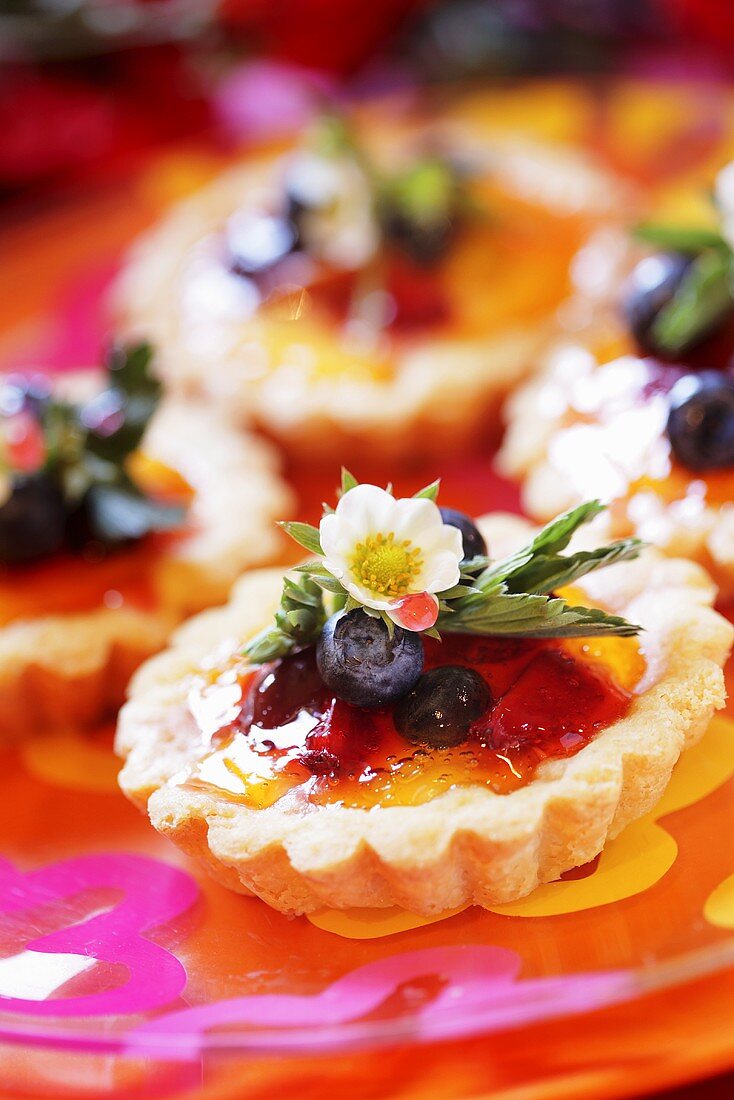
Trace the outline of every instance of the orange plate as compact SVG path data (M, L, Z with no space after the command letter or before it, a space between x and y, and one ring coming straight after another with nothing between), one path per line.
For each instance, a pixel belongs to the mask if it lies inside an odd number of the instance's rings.
M734 1039L728 1019L734 987L734 858L729 840L734 799L734 721L723 716L681 763L660 806L610 844L596 863L518 903L487 912L472 907L428 922L401 912L325 912L292 921L215 885L153 832L116 790L110 728L85 737L70 729L40 731L36 739L3 755L0 776L0 1081L7 1096L248 1097L347 1095L357 1097L605 1097L630 1095L734 1066ZM172 195L200 181L210 169L206 153L199 150L158 159L124 192L87 196L83 205L6 232L0 276L0 353L8 365L50 357L60 367L91 356L98 333L79 328L79 316L91 317L119 249ZM637 84L617 87L604 110L573 88L539 86L499 94L503 111L528 130L594 143L641 180L666 167L690 177L715 160L716 148L688 113L680 116L688 159L665 158L680 143L669 127L628 132L632 108L657 120L681 93ZM443 498L468 511L516 507L515 490L492 477L487 454L446 463ZM310 519L334 486L335 470L300 469L292 475ZM685 99L718 116L720 132L729 122L727 101L696 88ZM396 478L399 491L433 478L436 470L409 470ZM359 477L384 480L396 472L361 469Z

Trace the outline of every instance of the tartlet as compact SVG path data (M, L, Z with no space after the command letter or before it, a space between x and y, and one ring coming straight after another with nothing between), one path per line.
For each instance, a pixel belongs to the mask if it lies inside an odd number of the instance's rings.
M496 462L501 473L522 481L523 506L531 516L541 521L585 499L591 491L611 504L597 522L600 536L635 534L670 554L688 557L701 563L711 574L725 601L734 596L734 382L731 370L734 353L734 296L731 289L733 231L727 226L727 199L731 207L734 177L731 166L720 175L717 188L722 224L699 227L674 224L644 226L639 233L658 248L652 252L615 231L599 234L575 268L576 292L566 304L567 333L545 357L537 374L512 395L505 408L507 431Z
M616 720L543 759L517 782L510 771L474 772L465 761L458 782L441 782L442 758L431 773L431 750L422 758L429 782L401 787L404 776L365 801L359 788L374 782L374 771L326 782L320 762L310 788L297 785L269 792L254 772L244 777L232 752L232 730L241 720L242 645L265 625L278 603L283 577L278 569L251 573L238 583L227 606L196 617L177 631L169 648L138 670L119 720L117 750L126 760L119 779L124 793L149 814L152 826L206 866L225 887L259 897L284 913L299 914L325 907L400 905L416 913L434 914L469 902L487 906L511 901L595 857L608 839L651 808L663 792L680 753L700 738L711 716L724 702L722 666L731 645L732 627L711 608L715 590L700 567L647 550L635 561L615 565L579 583L578 592L591 603L631 617L645 629L642 652L633 638L616 638L572 643L579 694L571 705L584 712L583 678L614 672L620 682L608 690ZM529 524L515 517L496 515L477 521L494 554L513 551L532 533ZM315 797L312 790L325 783L326 797ZM357 736L364 711L355 710Z
M367 112L355 123L359 144L381 171L398 171L424 152L439 149L445 162L459 163L470 208L443 254L412 262L397 247L375 244L371 192L352 163L346 166L349 209L320 244L328 258L311 281L289 257L281 278L269 271L261 296L227 264L226 225L255 211L279 212L283 199L284 178L290 170L299 186L307 172L292 149L250 157L174 209L133 248L114 295L115 316L125 332L149 334L160 348L159 369L169 390L205 395L271 435L296 454L353 455L376 448L387 458L433 452L497 434L501 400L533 367L546 340L552 315L567 292L569 263L593 225L622 218L630 200L625 188L579 153L502 135L488 112L464 119L459 105L425 122L389 108Z
M277 560L282 546L271 521L290 507L290 493L279 477L277 459L268 445L234 429L220 413L179 399L161 402L133 459L134 478L148 493L179 502L185 513L180 527L106 553L94 541L77 553L63 550L39 562L0 566L0 741L15 738L43 725L87 724L98 720L121 704L131 673L146 658L163 647L173 626L191 613L224 601L234 580L247 566ZM91 392L98 388L98 376L91 373L64 381L65 393Z

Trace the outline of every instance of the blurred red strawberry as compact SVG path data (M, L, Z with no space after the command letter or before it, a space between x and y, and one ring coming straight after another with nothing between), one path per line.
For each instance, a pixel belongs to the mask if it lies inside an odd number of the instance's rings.
M219 18L225 27L246 37L255 47L258 52L305 67L341 74L346 74L370 57L401 24L409 14L428 4L426 0L284 0L220 0Z
M719 54L731 66L734 62L731 52L734 41L734 0L660 0L663 20L667 16L676 36L683 41L699 43Z
M7 186L17 186L39 177L56 174L76 165L103 157L111 150L118 132L120 119L110 98L79 82L52 79L33 70L20 67L11 72L6 72L0 80L0 132L3 136L0 145L0 181Z
M124 51L99 62L93 59L71 66L39 67L19 64L6 69L0 76L0 187L15 188L76 173L103 172L122 166L133 155L153 145L201 129L210 116L202 93L179 52L170 47Z

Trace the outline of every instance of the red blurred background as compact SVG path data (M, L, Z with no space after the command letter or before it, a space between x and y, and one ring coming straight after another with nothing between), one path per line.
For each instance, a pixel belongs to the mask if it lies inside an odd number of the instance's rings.
M15 198L20 192L38 195L77 180L104 177L124 171L153 147L203 132L223 142L255 136L297 116L313 90L335 89L348 97L404 83L478 78L496 80L552 71L594 73L652 69L723 75L734 65L734 4L729 0L372 0L191 0L67 0L62 4L0 0L0 198Z

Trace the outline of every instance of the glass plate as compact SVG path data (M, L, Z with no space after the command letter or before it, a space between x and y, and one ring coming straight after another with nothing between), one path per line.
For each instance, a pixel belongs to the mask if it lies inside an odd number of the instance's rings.
M484 1088L496 1097L533 1083L538 1096L619 1095L734 1064L734 1046L723 1009L734 991L734 859L729 841L734 800L734 722L722 716L682 761L659 808L613 841L595 864L493 913L471 908L428 922L399 911L329 913L289 921L255 899L236 897L211 882L158 836L116 790L111 728L84 735L70 729L50 730L0 756L0 1088L25 1095L159 1096L192 1090L215 1097L289 1095L431 1095L479 1096ZM0 317L3 363L53 362L59 369L95 360L104 329L98 304L122 248L176 189L184 191L207 175L213 164L200 151L161 157L127 188L87 197L84 206L40 217L5 238ZM443 499L467 511L518 507L515 491L490 473L490 455L446 465ZM309 519L333 489L335 471L300 468L291 473ZM412 489L434 477L436 470L360 470L360 477ZM623 100L643 94L632 84Z

